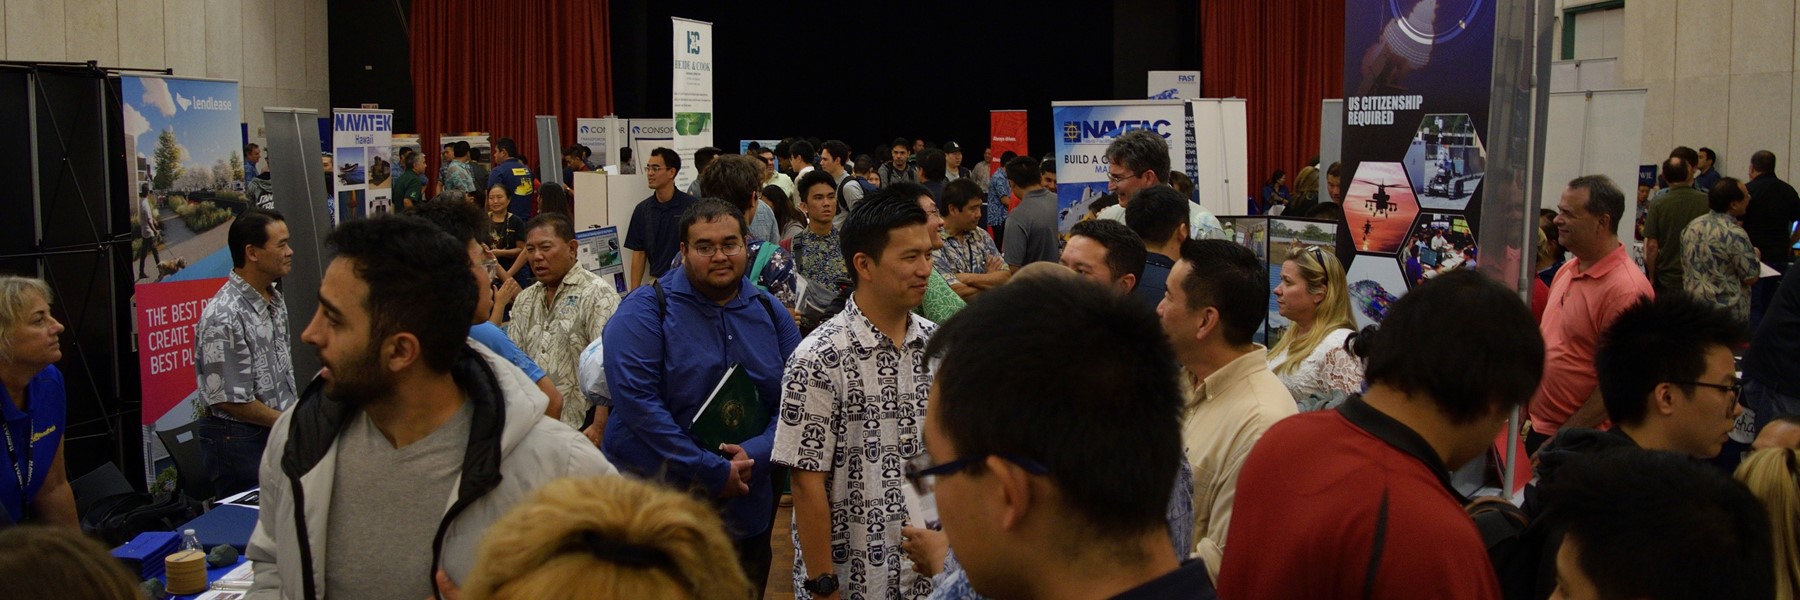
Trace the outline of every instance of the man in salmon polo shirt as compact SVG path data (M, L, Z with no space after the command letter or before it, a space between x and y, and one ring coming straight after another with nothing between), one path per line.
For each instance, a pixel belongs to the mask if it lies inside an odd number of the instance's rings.
M1562 194L1554 221L1561 244L1575 256L1554 277L1540 327L1546 345L1545 366L1541 384L1529 404L1531 430L1526 437L1527 451L1533 452L1562 428L1600 427L1607 419L1604 403L1599 400L1594 351L1601 333L1626 309L1643 297L1654 296L1648 278L1636 267L1617 237L1616 229L1624 211L1624 194L1604 175L1587 175L1572 180Z

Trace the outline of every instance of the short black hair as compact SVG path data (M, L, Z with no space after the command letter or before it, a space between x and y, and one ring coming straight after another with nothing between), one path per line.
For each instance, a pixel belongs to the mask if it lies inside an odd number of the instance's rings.
M895 147L904 147L909 153L911 150L911 141L903 137L897 137L886 146L890 151Z
M1182 243L1179 259L1190 264L1191 272L1180 284L1187 297L1187 309L1196 310L1209 306L1214 308L1220 313L1220 331L1227 343L1237 347L1250 344L1268 311L1268 279L1262 262L1246 247L1227 240L1187 240Z
M1005 150L1000 156L1002 168L1011 163L1018 155L1017 153L1011 150Z
M825 185L831 187L835 193L837 184L830 174L821 169L815 169L801 176L795 187L799 202L803 203L810 194L810 189L817 185Z
M753 215L755 211L755 197L762 187L763 164L757 159L741 155L721 155L706 169L699 173L697 180L700 188L709 197L715 197L729 202L747 215Z
M472 148L472 146L465 140L460 140L453 143L453 157L457 158L468 157Z
M227 232L230 257L234 268L244 268L246 260L246 246L261 247L269 241L267 226L275 222L285 222L284 216L278 211L253 207L246 210L235 218Z
M1188 200L1179 192L1167 184L1157 184L1135 194L1125 209L1125 224L1149 245L1167 243L1178 231L1180 226L1189 223L1190 208Z
M1728 212L1732 203L1742 200L1746 197L1745 190L1739 187L1741 180L1731 177L1721 177L1708 192L1708 205L1711 210L1723 213Z
M1767 150L1760 150L1752 154L1750 161L1750 166L1760 174L1773 173L1777 163L1777 158L1775 154Z
M571 194L568 187L560 183L552 182L546 182L538 189L540 213L558 213L571 217L573 211Z
M493 143L493 149L497 151L504 151L511 157L519 157L516 142L511 138L501 138Z
M673 150L666 147L657 147L652 150L651 155L657 157L661 157L664 163L664 167L673 171L679 171L682 165L682 160L678 153Z
M1670 157L1678 157L1682 159L1690 166L1696 165L1698 161L1698 153L1694 149L1684 146L1678 146L1671 151Z
M1056 175L1056 163L1054 159L1050 158L1043 159L1039 164L1040 174Z
M468 247L426 220L404 215L380 215L343 222L328 236L327 243L335 249L337 259L353 261L355 274L369 287L364 307L371 314L371 345L402 331L417 336L424 364L436 373L448 372L463 349L469 328L469 318L477 304L477 284L470 274Z
M1006 173L1011 185L1018 187L1029 187L1041 184L1042 178L1037 159L1027 156L1016 156L1003 163Z
M1341 205L1333 201L1322 201L1308 210L1304 216L1305 218L1326 220L1334 222L1344 222L1344 213Z
M1624 213L1624 194L1609 177L1602 175L1584 175L1571 180L1567 187L1571 189L1583 189L1588 192L1589 198L1583 210L1595 214L1603 214L1609 216L1608 231L1616 231Z
M1681 157L1670 157L1663 162L1662 167L1664 179L1672 183L1688 180L1693 164L1684 160L1677 160Z
M1130 274L1140 280L1147 260L1147 249L1141 238L1124 225L1115 221L1095 219L1076 223L1071 229L1070 235L1086 237L1093 240L1105 248L1107 252L1106 263L1115 278Z
M1548 518L1566 528L1562 544L1573 544L1578 551L1577 564L1603 598L1775 598L1773 543L1769 513L1749 489L1712 466L1672 452L1619 448L1572 458L1546 486L1556 500Z
M1334 161L1328 168L1326 174L1328 176L1341 176L1341 163Z
M1619 314L1604 331L1596 347L1595 364L1599 388L1609 417L1615 424L1636 424L1644 421L1648 413L1647 403L1651 391L1661 382L1693 382L1706 372L1707 353L1714 346L1734 347L1747 340L1746 326L1722 309L1675 290L1657 294L1654 299L1642 298ZM1694 393L1694 385L1681 385L1685 393Z
M926 148L918 154L917 166L922 170L925 181L940 181L945 179L947 167L945 154L940 150L933 148Z
M916 184L903 185L895 184L883 188L855 204L840 229L840 248L849 277L853 282L860 281L854 258L859 252L878 262L889 243L891 230L908 226L928 224L928 216L918 203L919 191L925 188Z
M1717 159L1716 153L1713 149L1706 147L1702 147L1697 150L1698 155L1703 155L1709 161L1716 163Z
M744 213L732 204L716 198L704 198L694 203L679 216L678 227L681 244L687 243L689 230L696 223L709 223L724 217L735 218L740 227L740 236L748 243L748 229Z
M875 171L881 162L876 160L870 154L861 154L856 156L853 162L852 169L853 173L864 174Z
M584 147L578 144L573 144L563 148L561 154L563 157L582 158Z
M965 177L945 183L943 195L936 201L940 215L948 215L951 209L966 210L971 202L985 202L985 195L980 188L981 187Z
M473 241L479 242L487 239L492 225L491 221L481 207L462 199L462 193L452 191L416 204L405 213L425 220L451 236L464 246Z
M825 141L821 147L821 152L827 153L834 158L841 162L851 160L851 149L845 142L835 139Z
M545 212L539 214L531 219L524 225L523 233L528 233L537 229L546 227L550 228L551 233L564 242L573 241L575 237L572 223L567 215L555 212Z
M805 140L798 140L789 146L789 154L786 158L799 158L809 163L813 160L813 155L815 151L814 145Z
M1473 270L1459 269L1443 274L1411 290L1390 306L1385 320L1372 331L1366 330L1353 338L1353 353L1365 358L1365 382L1370 385L1385 384L1400 391L1427 396L1452 423L1468 424L1496 410L1507 410L1525 404L1537 389L1544 366L1545 345L1533 316L1516 292ZM1446 318L1445 315L1478 315L1482 318ZM1431 352L1418 352L1423 347L1433 348Z
M696 168L703 171L712 161L716 157L723 153L721 149L713 147L703 147L695 151L694 156L694 163Z
M1168 496L1181 462L1180 422L1183 399L1175 357L1155 315L1137 299L1082 279L1032 278L1015 281L986 292L932 335L926 354L939 360L934 383L937 393L931 408L960 458L1007 454L1041 462L1065 503L1081 520L1071 528L1079 536L1119 542L1164 527ZM1074 355L1084 356L1081 368L1042 369L1037 365L1056 364Z

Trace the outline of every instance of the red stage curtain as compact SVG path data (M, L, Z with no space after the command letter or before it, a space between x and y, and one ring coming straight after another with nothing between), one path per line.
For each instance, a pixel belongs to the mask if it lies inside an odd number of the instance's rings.
M535 115L558 115L561 144L573 144L576 117L601 117L613 111L608 0L562 3L509 3L473 0L423 0L413 3L410 24L411 71L415 93L415 120L434 183L438 174L440 133L489 131L495 140L510 136L536 172L561 168L560 156L538 157Z
M1320 108L1322 99L1342 97L1344 0L1203 0L1199 5L1203 90L1205 97L1238 97L1247 99L1249 192L1254 195L1276 168L1287 172L1291 187L1298 170L1318 152ZM1233 199L1234 206L1242 206L1243 199ZM1320 194L1326 192L1321 175Z

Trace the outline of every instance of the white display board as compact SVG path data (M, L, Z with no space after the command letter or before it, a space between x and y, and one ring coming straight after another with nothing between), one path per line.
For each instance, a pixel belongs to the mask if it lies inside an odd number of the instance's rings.
M1236 98L1223 99L1196 99L1188 102L1194 123L1195 162L1193 166L1196 192L1202 205L1216 215L1248 214L1247 114L1245 100Z
M1321 105L1321 118L1319 155L1319 192L1322 200L1327 197L1325 174L1331 164L1339 162L1341 157L1344 121L1344 101L1340 99L1324 99Z
M633 211L639 202L651 196L652 191L648 186L644 175L605 175L595 173L590 176L604 177L604 184L599 186L579 185L578 189L604 189L606 222L594 223L588 219L578 217L578 228L594 225L616 225L619 229L619 237L622 243L630 235L628 230ZM634 251L622 248L621 261L627 268L627 275L629 278L629 267L632 263ZM578 179L577 182L588 182L592 179ZM582 209L578 203L576 210L579 215Z
M595 171L574 172L573 225L577 231L597 228L609 225L618 225L622 230L626 223L622 221L613 221L611 216L609 191L606 173ZM641 180L642 176L626 175L621 177L633 177Z
M1624 191L1626 210L1618 229L1621 241L1633 240L1637 210L1636 185L1642 134L1646 91L1641 89L1583 92L1559 92L1550 94L1546 120L1544 172L1539 207L1555 210L1567 183L1576 177L1586 174L1605 174Z
M1611 58L1556 61L1551 62L1551 93L1594 90L1609 90L1618 88L1617 59Z
M1178 100L1197 98L1201 96L1201 87L1200 70L1165 71L1152 70L1147 72L1147 99Z

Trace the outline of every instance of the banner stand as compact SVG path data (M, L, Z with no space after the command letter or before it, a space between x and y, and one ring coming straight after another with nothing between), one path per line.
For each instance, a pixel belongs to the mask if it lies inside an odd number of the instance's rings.
M275 188L275 207L285 218L293 250L292 269L281 283L288 310L291 354L296 385L302 390L321 368L316 354L299 338L317 310L317 295L306 291L319 289L325 269L332 257L326 254L322 241L334 227L326 207L335 200L326 189L322 166L315 150L321 143L317 126L318 112L312 109L264 107L268 151L266 160L272 165L271 182Z
M562 176L561 150L558 117L551 115L536 115L535 121L538 144L538 154L537 175L541 185L555 182L567 186L570 182L563 181Z

